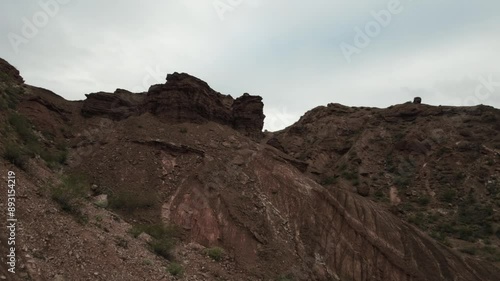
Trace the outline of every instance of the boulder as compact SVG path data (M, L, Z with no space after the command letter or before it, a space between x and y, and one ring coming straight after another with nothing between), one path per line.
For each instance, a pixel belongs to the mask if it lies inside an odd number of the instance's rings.
M102 195L95 196L93 199L93 202L96 206L104 208L108 207L109 203L108 199L108 195L104 194L100 194Z

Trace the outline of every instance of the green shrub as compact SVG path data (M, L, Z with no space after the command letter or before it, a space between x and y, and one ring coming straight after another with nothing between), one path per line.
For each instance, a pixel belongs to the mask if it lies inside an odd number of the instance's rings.
M131 211L137 209L141 209L154 207L157 203L157 199L154 193L148 192L147 193L143 192L139 192L137 193L129 191L121 191L115 194L111 194L109 202L111 208Z
M294 279L293 275L289 274L285 275L281 275L279 276L274 280L279 281L293 281Z
M352 181L359 180L359 176L356 172L352 171L346 171L342 173L342 176L346 179Z
M398 187L403 189L410 185L410 179L407 177L400 175L401 176L397 176L394 180L394 184Z
M445 245L449 245L450 244L445 233L433 231L433 232L430 233L430 236L439 242L445 244Z
M26 153L22 147L18 145L11 143L10 143L6 145L5 150L3 156L3 158L11 163L24 170L26 166L26 159L27 161Z
M184 271L183 266L179 264L174 262L167 267L167 271L173 276L179 277L183 275Z
M179 129L179 132L184 134L188 132L188 129L184 127L183 127Z
M379 189L380 190L375 191L374 195L377 200L381 200L386 197L385 196L385 195L383 191Z
M476 236L477 236L475 232L476 232L475 227L467 225L461 225L456 228L456 229L458 237L459 238L463 240L471 242L475 242L476 240Z
M4 158L23 169L27 158L39 155L47 164L51 168L66 162L68 154L66 147L59 144L54 148L44 147L33 132L31 128L31 124L28 119L23 116L16 113L11 113L8 117L8 122L14 131L15 131L22 143L21 145L17 145L9 144L4 153Z
M175 243L173 239L169 238L163 238L159 239L154 239L151 243L150 241L150 245L155 253L163 257L168 260L172 260L172 251L175 245Z
M0 82L4 82L8 83L11 82L12 78L11 80L11 77L8 77L10 76L6 74L8 73L2 72L0 72Z
M68 155L68 151L67 150L59 151L55 151L45 150L40 153L40 157L48 163L50 163L65 164L67 160Z
M39 142L37 138L34 134L31 128L31 124L27 118L23 116L16 113L13 113L9 115L8 120L9 123L19 136L24 143L27 144Z
M424 214L425 213L418 212L409 217L408 222L409 222L423 229L427 227L427 220Z
M458 215L458 222L461 226L459 229L459 234L460 238L465 240L474 241L480 238L485 238L493 234L494 234L493 227L493 208L488 205L475 204L471 204L472 200L471 202L465 202L459 206Z
M171 238L176 237L180 234L178 230L175 226L171 226L160 223L156 224L148 224L134 225L130 231L130 232L134 237L138 237L143 232L148 234L152 237L157 239L161 239L165 237L169 237Z
M1 94L0 98L2 105L2 109L8 109L6 108L14 109L16 108L18 103L19 103L19 95L25 92L23 88L15 87L11 85L9 85Z
M441 201L448 203L452 203L455 200L456 196L457 195L455 190L450 188L448 188L443 191L439 197Z
M173 257L171 253L175 245L175 239L179 234L178 230L175 226L171 226L160 223L158 224L154 224L136 225L130 230L130 234L137 238L143 232L148 234L154 239L150 243L151 249L157 254L169 260Z
M212 260L216 261L220 261L222 260L224 255L224 251L222 248L218 247L212 247L207 249L206 248L206 253Z
M430 202L430 197L426 196L422 196L417 199L417 203L422 206L427 206Z
M457 230L455 226L449 223L444 223L437 226L437 230L442 233L450 234L454 234L457 233Z
M87 196L88 188L88 184L85 178L81 175L69 175L62 178L62 183L57 186L51 188L51 197L54 201L58 203L63 211L67 212L73 215L81 222L87 221L81 210L82 200Z
M406 213L411 212L416 210L416 209L413 204L407 201L404 201L406 202L402 202L399 206L399 209L404 213Z
M476 255L477 251L477 249L472 247L467 247L469 248L465 248L459 249L460 252L465 253L469 255Z
M321 185L331 185L337 183L337 178L333 176L325 178L321 181Z

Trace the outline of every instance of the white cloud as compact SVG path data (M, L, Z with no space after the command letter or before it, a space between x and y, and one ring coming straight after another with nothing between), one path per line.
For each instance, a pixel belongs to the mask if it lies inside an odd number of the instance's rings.
M492 74L499 78L500 40L497 35L500 27L500 16L493 11L500 9L500 2L473 2L444 0L437 3L429 0L413 1L401 0L405 5L405 11L392 21L351 64L347 64L338 47L340 42L352 39L354 27L363 25L372 18L370 12L385 8L389 0L352 1L340 0L320 0L310 1L286 0L244 2L220 20L210 1L121 1L119 6L114 2L75 0L64 8L38 36L22 47L20 54L13 54L4 35L0 45L0 55L19 68L28 83L50 89L69 99L82 99L86 93L102 90L111 91L117 88L135 89L142 86L149 69L157 69L163 78L148 79L152 84L162 82L167 73L178 71L187 72L208 82L216 90L236 97L246 92L263 96L266 114L266 128L272 130L281 129L296 120L306 111L319 105L335 102L351 105L384 107L409 100L416 94L422 95L425 103L440 104L459 102L469 95L478 75ZM10 13L0 19L0 35L21 29L21 17L32 14L38 8L23 9L23 1L1 3ZM493 94L484 103L500 107L499 94Z

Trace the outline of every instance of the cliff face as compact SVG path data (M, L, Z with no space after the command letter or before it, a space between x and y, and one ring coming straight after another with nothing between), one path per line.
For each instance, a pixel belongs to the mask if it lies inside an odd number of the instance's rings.
M167 122L191 122L200 123L211 121L230 126L240 131L253 136L259 136L262 130L264 118L262 98L257 96L251 96L247 94L235 100L230 96L223 95L210 88L207 83L197 78L184 73L174 73L168 75L166 84L151 86L146 94L133 94L119 89L114 94L101 92L88 95L83 104L82 113L86 116L98 115L110 117L115 120L121 120L134 115L139 115L148 112Z
M442 281L449 280L498 280L500 269L488 261L472 258L396 216L384 201L377 202L369 198L373 192L370 188L360 191L367 180L359 178L385 172L385 167L368 165L382 161L377 153L375 158L352 157L352 152L391 149L422 155L428 155L439 142L428 144L416 136L399 138L397 144L377 143L368 137L384 137L404 124L446 124L438 119L455 113L473 117L475 125L488 123L480 117L497 111L484 107L473 110L406 105L383 110L350 108L336 105L314 109L288 129L268 136L269 142L259 140L263 119L261 98L245 94L236 100L213 91L205 82L186 74L168 75L166 84L152 86L146 94L135 94L124 91L90 94L84 102L68 102L49 91L21 84L24 93L19 93L17 108L0 112L0 120L10 133L0 140L2 151L11 151L16 145L24 158L5 157L0 162L3 168L15 171L19 180L19 216L23 221L23 231L19 233L21 273L12 280L60 280L385 280L403 281L416 280ZM160 224L175 226L176 249L169 249L171 241L157 238L169 231L156 228ZM336 164L345 177L355 180L351 167L358 168L358 186L343 177L335 182ZM164 269L171 270L175 260L185 271L183 276L174 277ZM453 155L467 157L471 145L459 145ZM16 125L23 116L29 121L28 132ZM391 183L373 180L377 184L391 191ZM224 254L218 259L213 247L224 248ZM54 158L51 153L67 152L67 158ZM61 194L53 187L66 186L66 193ZM78 181L68 181L67 176L79 175ZM1 232L1 247L5 247L5 234ZM491 250L498 241L490 238ZM1 266L0 274L7 276L7 272ZM423 128L417 127L413 134L421 132ZM68 197L83 192L79 198ZM475 177L476 170L471 170L471 178ZM6 204L5 196L0 203Z

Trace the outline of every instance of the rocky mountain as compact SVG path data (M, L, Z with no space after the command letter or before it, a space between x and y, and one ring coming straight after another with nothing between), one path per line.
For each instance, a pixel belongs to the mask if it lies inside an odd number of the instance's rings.
M18 222L16 241L16 275L8 272L6 255L1 256L0 278L14 280L385 280L498 280L498 203L495 186L498 171L497 120L498 110L483 106L472 108L433 107L422 104L405 104L386 109L350 108L334 104L307 112L299 122L280 132L262 133L264 116L262 98L247 94L235 99L212 90L207 83L189 75L176 73L169 75L165 84L152 86L146 93L131 93L125 90L89 94L85 101L68 101L47 90L24 84L15 68L2 61L0 112L3 181L7 183L7 170L16 174L16 215ZM2 252L7 252L8 233L0 232ZM461 237L458 227L470 227L474 234ZM450 229L435 234L442 222L450 223ZM0 208L7 209L7 196L1 196ZM460 186L454 176L463 171ZM411 219L422 216L426 224ZM429 223L432 213L439 218Z
M306 114L295 124L271 137L267 143L305 163L308 175L327 188L342 188L371 199L427 233L442 243L495 262L499 261L498 247L500 215L498 211L500 204L500 111L489 106L462 107L432 106L416 103L406 103L385 109L367 108L351 108L336 104L316 108Z

